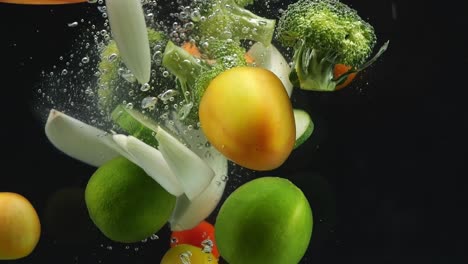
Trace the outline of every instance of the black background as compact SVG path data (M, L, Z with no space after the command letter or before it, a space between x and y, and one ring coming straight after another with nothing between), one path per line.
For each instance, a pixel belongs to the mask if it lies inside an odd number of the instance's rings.
M277 171L234 177L226 195L241 182L265 174L288 177L306 193L314 212L314 234L303 263L468 263L465 229L467 158L466 141L468 117L465 103L467 52L467 35L466 5L461 1L382 1L347 0L349 4L374 25L380 41L390 39L390 48L376 64L364 73L348 88L335 93L323 94L295 90L293 97L294 103L310 112L317 128L311 139L292 154L289 160ZM33 203L43 222L42 237L35 251L25 259L4 263L157 263L168 247L168 228L159 232L160 240L131 244L127 250L124 245L108 241L89 223L81 197L86 181L95 169L61 154L46 140L43 129L45 113L35 108L42 70L50 70L59 57L69 52L80 33L66 24L80 19L97 20L99 15L95 7L85 4L62 6L27 6L0 4L0 90L2 123L0 129L2 156L1 160L0 191L20 192ZM52 194L67 188L76 188L58 199L67 200L64 206L54 208L55 214L49 215ZM259 14L271 12L262 8ZM277 3L270 8L276 10Z

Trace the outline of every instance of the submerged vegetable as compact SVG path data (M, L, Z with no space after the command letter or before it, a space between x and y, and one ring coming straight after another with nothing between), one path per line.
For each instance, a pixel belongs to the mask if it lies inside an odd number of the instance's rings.
M306 90L325 91L334 91L337 85L342 84L350 74L360 71L372 64L387 48L388 42L384 44L374 57L366 62L371 53L376 42L376 36L373 27L359 16L356 11L340 1L334 0L300 0L288 6L280 18L277 29L277 37L284 46L294 48L293 58L294 68L290 76L291 82ZM335 64L346 64L352 68L336 78L333 74Z
M176 202L176 197L170 194L148 176L142 169L123 157L119 157L106 163L95 172L88 182L85 192L85 199L90 217L102 233L111 240L121 242L128 243L137 242L149 237L165 225L171 214Z
M272 170L282 165L292 151L295 140L295 127L292 106L287 93L280 79L270 71L261 68L249 67L236 67L222 73L210 83L201 101L199 113L202 130L212 145L229 159L242 166L255 170Z
M0 192L0 260L11 260L25 257L32 253L36 246L40 238L41 228L39 218L36 211L30 202L20 194L8 192Z
M107 0L106 4L110 27L112 32L112 35L116 43L121 56L125 64L130 70L141 84L147 83L150 81L151 69L151 57L147 29L145 21L145 17L140 0Z
M218 249L216 245L215 238L215 230L213 225L206 221L202 221L200 224L193 228L188 230L178 231L174 231L171 235L170 246L173 247L183 244L187 244L202 248L203 251L207 253L212 253L218 259L219 255Z
M203 249L190 245L183 244L172 248L166 252L161 261L160 264L218 264L217 259L210 253L206 253L201 250Z
M310 205L301 190L288 180L275 177L263 177L251 181L237 188L226 200L222 206L217 217L215 227L215 235L221 257L231 264L256 264L260 263L277 264L295 264L299 262L305 253L311 239L313 220Z
M348 72L353 67L342 64L336 64L334 68L333 75L334 78L337 79ZM342 89L347 86L353 81L357 74L356 72L348 75L346 79L340 84L336 86L335 90L339 90Z

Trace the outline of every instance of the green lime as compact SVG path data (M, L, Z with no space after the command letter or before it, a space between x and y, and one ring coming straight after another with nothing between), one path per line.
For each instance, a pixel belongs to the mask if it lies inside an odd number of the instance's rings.
M85 200L89 214L94 223L101 231L106 236L113 241L129 243L140 241L150 236L161 229L168 220L175 206L176 197L170 194L155 181L146 174L142 169L123 157L118 157L101 166L91 177L86 187L85 194Z
M288 180L275 177L262 177L246 183L233 192L226 200L222 206L216 220L215 227L215 238L222 258L231 264L255 264L264 263L273 264L298 263L304 255L308 247L312 232L313 220L310 205L301 190Z

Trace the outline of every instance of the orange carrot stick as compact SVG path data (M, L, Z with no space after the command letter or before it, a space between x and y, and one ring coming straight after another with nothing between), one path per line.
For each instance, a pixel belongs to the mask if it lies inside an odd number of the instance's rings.
M197 58L200 58L201 56L201 54L197 46L193 43L189 42L185 42L181 47L193 56Z
M334 68L334 73L333 71L334 78L337 78L352 68L349 66L342 64L336 64ZM335 89L338 90L339 90L345 87L350 84L352 80L356 77L356 73L351 73L344 82L339 85L337 85Z

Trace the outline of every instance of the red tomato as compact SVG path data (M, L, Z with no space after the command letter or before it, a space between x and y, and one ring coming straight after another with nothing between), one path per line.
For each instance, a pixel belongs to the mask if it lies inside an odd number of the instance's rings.
M216 258L219 258L219 254L218 249L215 242L214 230L214 226L206 221L202 221L201 223L194 228L189 230L180 231L176 231L172 232L171 237L170 246L174 247L180 244L187 244L195 246L203 249L203 248L207 246L212 245L211 252Z

